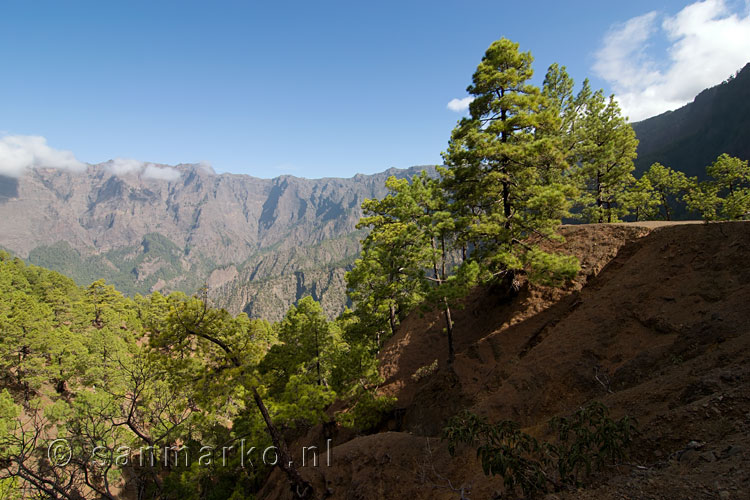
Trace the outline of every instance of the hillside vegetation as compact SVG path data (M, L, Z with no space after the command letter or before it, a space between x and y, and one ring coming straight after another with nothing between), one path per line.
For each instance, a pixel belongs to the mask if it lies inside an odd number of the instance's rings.
M533 57L508 39L492 42L472 77L470 113L453 128L441 169L385 178L384 196L364 200L355 226L363 240L343 235L342 202L350 223L358 212L356 192L331 205L323 194L336 180L316 182L306 198L289 194L311 186L286 177L268 191L190 166L178 181L151 190L144 179L96 172L102 184L73 230L100 250L85 256L127 282L127 270L160 288L169 280L206 278L210 284L191 296L179 291L126 297L102 279L82 288L59 274L26 264L6 253L0 254L1 360L5 368L0 404L0 489L10 497L199 499L240 498L491 498L573 494L585 487L601 496L619 495L618 477L635 474L627 486L665 488L689 456L716 464L722 497L744 488L745 474L730 476L745 460L746 327L748 226L741 221L750 217L750 169L747 162L723 153L707 167L704 182L656 163L638 179L633 175L637 141L615 100L583 82L578 93L563 66L551 65L540 88L531 84ZM255 281L228 305L252 300L254 314L285 309L278 322L235 314L214 293L238 279ZM624 219L670 218L677 203L701 214L706 223L662 228L649 233L655 222L622 226ZM84 254L69 245L62 254L37 250L36 256L82 273L92 269L74 259ZM343 279L351 306L332 319L315 295L333 295ZM260 216L237 219L253 189L255 200L265 199ZM85 189L65 194L67 214L75 214ZM700 472L680 482L691 491L708 484ZM173 218L148 220L148 210L162 203ZM689 416L698 400L716 426ZM352 264L331 255L336 248L360 254ZM562 227L562 219L598 224ZM250 263L233 264L233 249ZM189 239L173 244L187 224ZM53 218L38 211L33 215L49 225ZM47 185L38 171L33 181ZM258 232L242 233L249 223Z
M390 398L378 397L369 388L378 380L374 361L345 336L346 319L329 323L319 304L308 296L290 308L282 321L274 324L208 307L206 296L190 298L179 292L127 298L100 280L83 289L56 272L28 265L6 253L0 253L0 364L0 491L5 499L43 495L52 498L214 498L245 497L258 489L270 468L259 456L249 457L236 453L227 459L221 447L242 440L262 451L273 445L281 460L290 460L282 429L334 421L323 412L337 397L348 405L351 412L335 419L352 428L379 416L379 407L387 408ZM251 459L257 465L244 469L238 464ZM56 453L55 439L65 441ZM205 449L215 453L202 460Z

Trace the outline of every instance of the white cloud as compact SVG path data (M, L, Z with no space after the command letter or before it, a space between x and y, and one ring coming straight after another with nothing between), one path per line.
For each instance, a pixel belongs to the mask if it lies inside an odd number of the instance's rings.
M673 16L663 16L653 11L612 27L605 37L603 47L596 53L595 72L611 84L625 115L634 121L677 108L689 102L702 90L720 83L750 61L750 15L746 12L740 14L731 12L723 0L704 0L689 5ZM663 34L670 44L661 64L647 52L654 35Z
M209 161L200 161L198 164L200 169L204 171L206 173L211 175L215 174L215 171Z
M114 175L121 176L133 173L139 173L145 167L145 163L135 159L118 158L109 161L106 168Z
M658 79L659 74L652 61L647 58L645 51L648 41L655 31L655 22L658 15L655 11L631 19L610 29L604 40L604 46L597 52L594 67L594 71L601 76L609 80L616 79L617 86L630 87L651 83Z
M77 160L72 152L63 150L58 150L48 146L45 138L40 136L7 135L0 138L0 175L19 178L27 168L55 168L79 172L86 168L85 164Z
M447 105L447 109L456 112L464 112L468 109L470 104L474 99L474 97L470 96L461 99L455 98L450 101Z
M129 174L138 175L143 179L151 179L171 181L176 180L180 175L179 170L168 166L163 167L133 159L119 158L107 162L106 169L114 175L120 176L124 176Z
M173 181L180 177L180 171L172 167L159 167L152 164L148 164L143 171L141 177L144 179L153 179L169 181Z

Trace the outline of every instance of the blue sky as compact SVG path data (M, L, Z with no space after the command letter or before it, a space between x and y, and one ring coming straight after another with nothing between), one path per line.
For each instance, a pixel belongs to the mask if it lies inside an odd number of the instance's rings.
M209 162L216 171L272 177L285 173L306 177L342 176L438 162L460 113L446 107L453 98L463 98L472 73L490 42L504 35L534 54L537 83L552 61L567 66L577 83L588 76L595 87L618 93L628 114L643 117L683 104L705 86L718 83L750 60L748 4L745 0L705 0L680 17L691 1L563 2L455 1L301 2L165 2L37 1L7 0L0 3L0 96L0 131L8 138L41 135L49 152L17 151L30 141L0 142L0 170L22 169L25 161L40 165L58 150L70 151L81 162L96 163L118 157L158 163ZM686 54L704 51L704 59L723 63L714 69ZM654 92L667 97L654 100Z

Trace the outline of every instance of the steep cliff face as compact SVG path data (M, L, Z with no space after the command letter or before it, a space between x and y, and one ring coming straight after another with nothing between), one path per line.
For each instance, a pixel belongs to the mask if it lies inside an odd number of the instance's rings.
M29 170L20 179L0 178L0 245L31 262L64 272L83 284L103 277L128 293L179 290L193 292L205 282L214 301L236 313L243 311L276 320L302 294L310 294L323 301L329 314L334 315L345 305L343 274L358 253L361 233L354 228L361 215L360 205L365 198L385 196L384 180L390 175L407 176L421 171L421 166L406 170L393 169L374 175L358 175L348 179L331 178L310 180L289 176L267 179L228 174L218 175L205 166L193 164L154 167L171 175L148 176L143 169L124 172L112 162L89 166L84 174L54 169Z
M639 143L636 167L639 172L646 170L653 162L659 162L692 176L705 177L705 166L714 161L720 154L725 153L745 159L750 158L750 63L733 78L719 85L703 91L692 102L680 108L633 124Z

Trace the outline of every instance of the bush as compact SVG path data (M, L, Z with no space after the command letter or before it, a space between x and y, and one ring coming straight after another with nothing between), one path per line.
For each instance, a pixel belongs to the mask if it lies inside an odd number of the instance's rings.
M363 430L368 430L379 424L382 420L384 415L392 409L397 399L391 396L379 396L373 391L366 390L361 393L356 403L348 411L338 413L336 417L339 422L345 427Z
M431 364L423 366L416 370L411 376L413 381L417 382L437 372L438 366L438 361L436 358Z
M627 450L636 431L635 421L627 416L616 421L610 418L607 407L597 401L579 410L570 417L556 417L549 422L550 429L555 433L556 441L539 443L535 438L521 431L518 423L508 420L495 424L488 423L486 419L466 411L452 418L443 431L443 439L448 442L448 449L452 456L459 443L477 446L477 455L487 476L499 475L503 478L506 490L510 492L520 490L526 498L551 490L558 491L566 487L582 485L581 476L588 477L594 468L598 469L605 463L618 463L625 459Z

